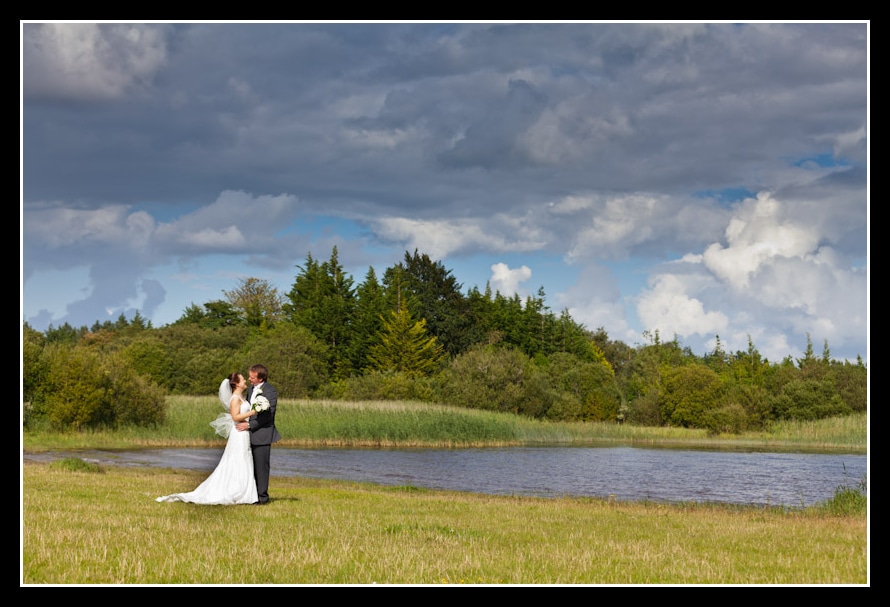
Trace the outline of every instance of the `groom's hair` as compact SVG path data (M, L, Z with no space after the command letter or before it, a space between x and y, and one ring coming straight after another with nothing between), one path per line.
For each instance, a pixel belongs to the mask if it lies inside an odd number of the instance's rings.
M250 371L256 373L258 379L265 381L268 377L268 369L264 365L260 364L256 364L250 367Z

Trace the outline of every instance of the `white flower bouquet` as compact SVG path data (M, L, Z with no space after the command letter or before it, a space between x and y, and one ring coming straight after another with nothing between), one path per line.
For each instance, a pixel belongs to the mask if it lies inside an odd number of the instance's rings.
M255 411L259 413L266 411L270 409L271 405L270 401L264 396L258 395L255 400L251 407Z

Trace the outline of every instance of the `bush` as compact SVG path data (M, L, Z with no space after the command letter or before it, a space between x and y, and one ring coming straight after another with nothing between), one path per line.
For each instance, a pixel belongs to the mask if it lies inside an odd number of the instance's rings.
M546 413L546 417L551 420L558 421L572 421L580 419L582 415L582 405L577 396L567 392L562 392L553 390L550 405Z
M720 401L721 387L720 377L709 368L700 364L695 363L667 369L663 372L663 387L661 403L661 416L668 423L675 426L695 428L707 428L713 410Z
M59 343L46 345L41 354L40 367L44 372L25 421L26 427L43 421L58 429L79 429L128 425L153 425L163 422L166 414L166 395L164 390L134 370L125 357L118 354L101 355L87 347Z
M519 350L509 347L478 346L455 358L443 375L442 397L445 402L458 406L522 414L534 417L543 417L550 408L552 397L546 378L536 367L530 358Z
M773 401L773 409L776 419L816 420L836 416L844 416L853 412L837 393L831 380L794 379L783 386L781 393Z
M616 420L621 402L621 398L611 366L605 361L584 361L571 354L565 353L553 353L545 362L543 368L554 395L563 395L555 398L555 411L548 410L547 416L554 419L568 420L609 421ZM572 402L578 403L576 408Z
M53 343L44 348L43 356L46 372L42 382L41 395L33 401L33 410L37 417L45 417L52 426L59 428L72 428L77 429L100 425L110 420L112 416L106 405L102 370L98 355L90 350L60 343Z
M663 421L661 416L660 401L660 391L656 389L652 389L651 391L638 397L629 403L627 412L626 421L631 424L635 425L656 427L662 425Z
M328 374L326 362L328 355L328 348L303 327L298 327L290 323L280 323L272 329L257 337L248 348L246 354L242 354L240 362L235 368L243 368L245 373L252 364L261 363L269 369L269 382L276 387L280 398L303 398L312 394L328 381Z
M723 405L716 409L710 410L706 416L705 426L710 433L715 434L725 433L734 434L738 434L745 431L748 426L748 415L745 409L742 405L735 403Z
M395 372L372 371L363 375L339 380L331 383L319 389L314 396L321 398L344 400L405 400L431 402L436 400L436 392L433 379L425 377L412 377L405 373Z
M166 391L145 376L139 374L121 357L112 357L105 362L108 376L108 391L114 416L112 424L116 426L127 425L146 426L162 424L166 417Z
M34 330L25 324L23 331L22 363L23 401L27 402L33 400L41 387L42 378L45 373L41 359L41 355L46 343L42 334Z

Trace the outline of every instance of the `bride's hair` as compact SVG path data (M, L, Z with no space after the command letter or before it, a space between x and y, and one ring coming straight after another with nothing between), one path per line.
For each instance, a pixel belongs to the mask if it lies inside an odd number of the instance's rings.
M233 392L243 376L238 372L232 372L228 377L229 383Z

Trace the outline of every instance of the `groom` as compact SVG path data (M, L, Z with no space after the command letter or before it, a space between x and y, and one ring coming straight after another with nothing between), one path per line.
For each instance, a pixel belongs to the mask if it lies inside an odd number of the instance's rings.
M247 392L247 399L252 405L256 400L257 396L261 394L270 402L270 408L250 417L246 421L238 423L235 427L240 431L249 430L252 455L254 462L254 474L256 482L258 499L257 504L267 504L270 500L268 491L270 472L270 464L271 444L279 441L281 437L274 424L278 396L277 391L273 386L266 382L268 375L268 369L263 364L255 364L249 370L248 380L251 385Z

